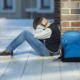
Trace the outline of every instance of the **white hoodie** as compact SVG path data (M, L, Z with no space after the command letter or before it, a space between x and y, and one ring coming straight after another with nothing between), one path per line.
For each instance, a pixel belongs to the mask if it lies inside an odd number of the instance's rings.
M51 37L52 32L50 28L48 28L44 29L44 26L40 25L38 25L36 30L35 31L34 37L38 39L46 39Z

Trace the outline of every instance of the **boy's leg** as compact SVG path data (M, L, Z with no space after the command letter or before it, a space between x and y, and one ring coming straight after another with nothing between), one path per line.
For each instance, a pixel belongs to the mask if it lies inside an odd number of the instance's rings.
M30 32L26 30L24 31L14 40L13 39L13 43L12 41L11 44L5 49L11 52L13 52L14 48L15 49L20 45L26 40L30 45L39 55L44 56L49 56L49 52L48 51L44 45L44 44L39 41L40 40L35 39L33 34Z

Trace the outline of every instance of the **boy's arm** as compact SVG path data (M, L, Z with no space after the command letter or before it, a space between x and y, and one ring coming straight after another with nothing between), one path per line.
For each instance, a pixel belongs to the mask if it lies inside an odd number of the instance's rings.
M45 30L41 29L37 29L35 32L35 33L34 37L38 39L46 39L51 37L52 32L50 28L46 28Z

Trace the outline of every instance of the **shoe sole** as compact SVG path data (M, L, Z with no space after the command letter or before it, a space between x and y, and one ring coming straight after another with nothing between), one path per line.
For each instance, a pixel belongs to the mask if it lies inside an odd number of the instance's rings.
M0 61L4 61L11 60L11 57L13 57L9 55L7 56L0 56Z

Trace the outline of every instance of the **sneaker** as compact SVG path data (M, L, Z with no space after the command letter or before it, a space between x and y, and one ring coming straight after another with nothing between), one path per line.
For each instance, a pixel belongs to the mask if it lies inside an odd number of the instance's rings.
M13 56L13 53L8 52L4 51L0 53L0 56Z
M53 53L49 52L50 56L53 56Z

